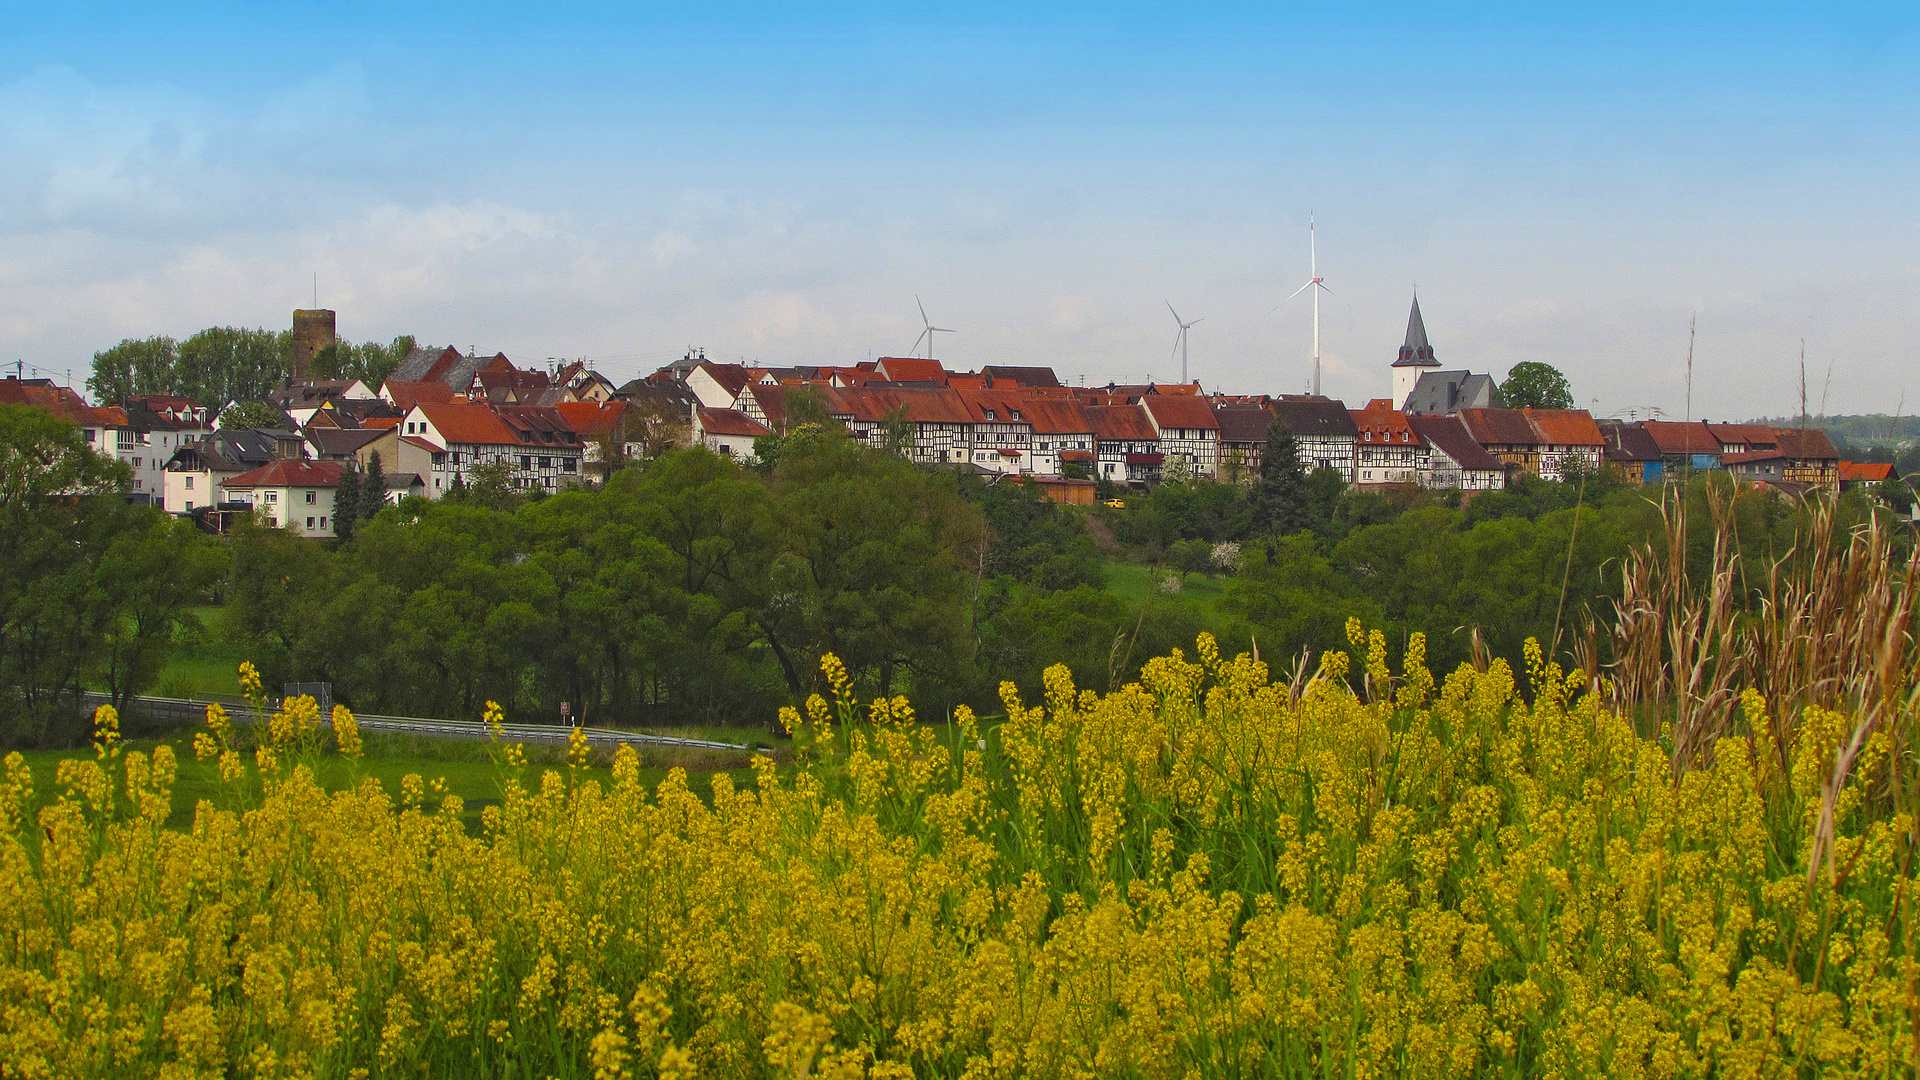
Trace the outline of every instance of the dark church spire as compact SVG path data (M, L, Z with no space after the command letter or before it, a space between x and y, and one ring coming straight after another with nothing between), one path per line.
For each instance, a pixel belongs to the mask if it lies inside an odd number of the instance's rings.
M1413 300L1405 341L1393 366L1438 366L1425 329L1416 294Z

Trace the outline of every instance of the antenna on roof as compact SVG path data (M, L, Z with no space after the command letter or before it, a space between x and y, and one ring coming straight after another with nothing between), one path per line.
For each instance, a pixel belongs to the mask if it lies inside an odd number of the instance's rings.
M1187 346L1188 342L1188 332L1191 327L1204 320L1204 318L1196 319L1190 322L1182 321L1177 312L1172 307L1169 300L1167 305L1176 322L1178 329L1174 346L1174 353L1181 359L1181 380L1184 385L1188 380Z
M933 336L939 332L954 333L958 331L952 329L936 327L931 324L925 310L924 305L916 293L916 303L919 308L924 327L922 335L917 338L913 348L917 349L922 340L926 341L927 351L926 358L930 360L934 359L934 347Z

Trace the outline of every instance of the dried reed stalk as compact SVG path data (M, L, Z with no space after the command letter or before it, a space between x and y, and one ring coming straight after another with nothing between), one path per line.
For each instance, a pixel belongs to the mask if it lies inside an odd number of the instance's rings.
M1625 558L1622 593L1611 635L1615 704L1622 708L1644 707L1672 718L1675 774L1709 758L1736 718L1737 685L1751 684L1765 695L1774 775L1784 775L1806 710L1812 706L1846 712L1853 720L1823 786L1821 815L1809 856L1809 883L1831 858L1835 803L1860 755L1878 732L1887 731L1899 762L1920 700L1920 650L1916 650L1914 594L1920 579L1920 546L1898 558L1893 527L1874 515L1839 538L1835 499L1819 496L1802 501L1794 546L1768 561L1759 587L1749 589L1736 545L1731 500L1722 489L1709 491L1714 537L1708 579L1697 584L1688 566L1686 508L1679 494L1663 495L1664 559L1649 545ZM1894 800L1903 799L1898 768L1889 781Z

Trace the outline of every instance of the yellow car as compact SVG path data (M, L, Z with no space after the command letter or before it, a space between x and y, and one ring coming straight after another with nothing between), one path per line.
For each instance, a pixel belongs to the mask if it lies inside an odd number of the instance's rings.
M1124 500L1118 499L1106 500L1105 505L1110 508L1117 509L1124 509L1126 504Z

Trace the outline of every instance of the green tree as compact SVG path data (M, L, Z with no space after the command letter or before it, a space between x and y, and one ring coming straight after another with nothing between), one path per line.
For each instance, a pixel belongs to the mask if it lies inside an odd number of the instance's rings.
M229 406L219 415L218 424L222 429L234 429L279 428L288 423L287 417L278 409L262 401L242 401Z
M513 485L513 467L509 461L495 460L474 465L465 472L464 500L474 505L493 510L509 510L526 501ZM460 484L460 477L456 475L456 487Z
M96 574L97 588L113 611L96 638L95 674L119 710L125 712L134 696L151 686L167 658L175 636L193 619L192 610L220 580L225 570L226 551L189 521L149 507L128 507L120 516L113 540L104 548Z
M335 491L333 511L333 528L336 536L343 540L351 539L360 513L361 472L356 466L350 463L343 473Z
M1251 493L1253 529L1262 534L1291 534L1308 528L1312 522L1312 497L1299 453L1297 439L1279 422L1270 426L1256 482Z
M1505 381L1500 384L1498 391L1501 403L1508 408L1535 408L1570 409L1574 407L1574 400L1569 382L1560 371L1548 364L1536 361L1524 361L1511 366Z
M362 520L373 520L387 504L387 492L380 453L376 450L369 455L365 471L359 482L359 501L356 517Z
M102 635L114 626L118 610L114 596L105 590L100 567L129 510L122 496L132 480L126 467L95 454L76 425L35 407L0 405L0 742L44 745L68 740L78 732L78 697L85 677L98 661Z
M175 371L178 361L178 346L174 339L163 335L141 339L126 339L114 346L94 354L92 372L87 385L95 400L104 403L118 403L134 395L175 392Z
M291 332L257 328L213 327L201 330L180 343L178 363L170 391L217 406L230 402L260 399L276 388L291 373Z

